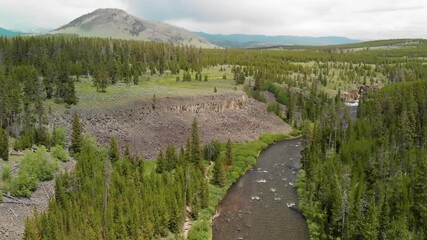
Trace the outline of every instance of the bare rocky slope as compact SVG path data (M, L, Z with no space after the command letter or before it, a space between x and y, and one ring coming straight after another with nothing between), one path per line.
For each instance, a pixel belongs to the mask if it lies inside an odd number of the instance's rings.
M117 9L97 9L97 10L79 17L67 24L51 32L51 34L75 34L86 37L96 37L120 39L165 42L188 45L205 48L214 48L215 46L205 39L187 30L160 22L144 20L129 14L123 10Z
M77 110L81 116L84 129L95 135L100 142L107 145L113 135L117 138L122 147L127 143L134 152L142 153L146 158L151 159L155 158L161 149L165 149L170 143L178 147L183 146L190 132L192 119L196 117L198 121L202 143L206 143L212 140L225 141L229 139L233 141L242 142L258 138L261 133L287 133L291 132L291 127L273 114L266 112L266 105L248 97L243 93L233 93L209 96L185 97L166 97L157 99L153 110L153 100L142 100L109 109L83 109ZM64 125L70 128L72 115L74 110L69 110L54 116L55 124Z

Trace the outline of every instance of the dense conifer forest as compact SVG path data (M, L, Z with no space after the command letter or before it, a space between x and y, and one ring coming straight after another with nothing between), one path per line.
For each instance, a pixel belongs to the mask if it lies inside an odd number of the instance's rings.
M304 152L303 169L300 173L299 188L300 205L309 222L312 239L425 239L427 228L427 186L426 182L427 156L426 150L427 132L427 81L419 81L398 83L387 86L377 92L362 99L357 120L353 122L341 115L335 110L343 107L338 103L329 110L330 115L326 114L313 124L306 126L307 143Z
M427 235L427 152L427 86L426 43L422 40L415 47L371 50L366 45L275 50L201 49L170 44L104 39L58 36L54 37L28 37L0 38L0 159L8 162L10 148L19 151L34 148L34 153L27 151L21 169L16 178L11 178L11 169L3 168L1 192L17 197L30 196L37 186L37 182L52 179L57 168L54 160L69 161L70 155L78 162L75 171L58 174L56 178L55 193L46 212L37 213L26 221L25 239L131 239L180 238L185 219L199 220L190 231L188 239L205 239L209 237L210 220L216 205L231 184L256 162L257 154L268 145L286 136L266 135L251 143L243 144L213 142L203 145L200 139L197 118L193 121L191 134L185 147L177 148L172 145L160 151L155 163L144 160L144 153L132 154L127 146L123 151L113 136L109 147L98 145L96 139L82 129L78 112L79 100L75 86L83 78L92 80L91 89L98 94L106 94L115 84L137 85L153 76L176 75L176 83L209 80L201 71L217 66L225 73L223 79L228 80L224 68L231 68L233 85L242 87L249 96L268 104L268 110L304 133L303 166L299 173L298 190L301 210L309 224L312 239L425 239ZM352 121L341 99L341 92L353 90L362 86L371 89L362 95L357 120ZM50 121L51 108L46 102L53 102L62 108L74 111L72 131L67 132L61 127L53 127ZM264 93L271 93L276 103L268 103ZM38 173L28 171L35 165ZM157 98L153 95L153 110ZM33 160L42 158L47 161Z

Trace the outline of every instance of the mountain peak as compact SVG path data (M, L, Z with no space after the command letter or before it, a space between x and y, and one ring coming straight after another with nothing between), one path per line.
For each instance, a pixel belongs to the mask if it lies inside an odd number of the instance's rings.
M194 45L198 47L211 48L215 46L203 38L192 33L184 29L159 22L143 20L130 14L123 10L114 8L101 8L79 17L67 24L51 32L53 34L76 34L80 36L93 37L101 37L121 39L138 40L164 42L189 45Z

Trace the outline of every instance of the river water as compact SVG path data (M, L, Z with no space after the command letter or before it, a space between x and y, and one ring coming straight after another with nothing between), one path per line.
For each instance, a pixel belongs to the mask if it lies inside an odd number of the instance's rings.
M213 240L220 240L237 239L272 240L279 239L288 240L304 240L309 239L309 233L306 221L301 214L292 207L287 207L294 204L298 207L295 185L297 178L297 173L301 163L301 157L300 153L303 148L301 144L301 139L296 139L292 140L285 140L272 145L261 153L256 166L243 175L229 190L226 196L218 206L217 209L218 216L213 220Z

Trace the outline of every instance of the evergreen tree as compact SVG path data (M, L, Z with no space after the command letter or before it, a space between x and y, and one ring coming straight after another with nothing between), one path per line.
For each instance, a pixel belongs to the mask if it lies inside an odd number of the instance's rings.
M157 158L156 165L156 172L158 173L162 173L166 171L167 170L167 166L166 166L167 164L163 154L163 150L162 152L161 150Z
M229 167L230 166L233 164L233 157L234 159L233 155L232 144L230 139L228 139L226 146L226 163Z
M7 132L3 129L0 128L0 158L4 160L4 161L8 161L9 159L9 145L8 136Z
M166 169L169 171L176 168L177 162L178 162L178 158L177 156L175 147L172 145L168 145L167 149L166 150Z
M108 74L104 66L102 65L101 65L95 69L94 72L93 81L97 91L106 92L106 89L108 85Z
M72 129L71 144L70 149L73 154L79 153L81 151L82 137L82 127L80 122L80 118L77 112L74 112L72 124Z
M192 126L191 141L191 159L192 163L201 168L203 167L200 148L200 141L199 130L197 120L195 117L193 120Z
M126 144L124 154L124 159L127 160L133 160L130 149L129 144Z
M225 181L225 170L224 161L220 158L214 163L213 174L212 183L220 187L224 187Z
M119 160L120 158L120 151L118 143L116 139L116 138L113 137L111 140L109 149L108 154L110 161L113 163Z

